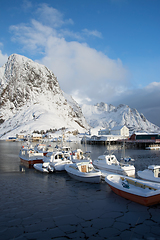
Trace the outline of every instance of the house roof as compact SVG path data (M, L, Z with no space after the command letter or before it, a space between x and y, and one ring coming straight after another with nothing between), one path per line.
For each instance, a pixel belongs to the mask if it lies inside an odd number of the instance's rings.
M145 132L142 133L138 132L134 132L135 135L159 135L159 133L151 133L147 132L143 133Z
M114 130L121 130L124 126L125 125L121 126L114 126L111 130L111 131Z

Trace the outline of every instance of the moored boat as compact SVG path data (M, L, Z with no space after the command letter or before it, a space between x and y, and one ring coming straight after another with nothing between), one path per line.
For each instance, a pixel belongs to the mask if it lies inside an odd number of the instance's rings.
M111 174L107 176L106 176L105 180L112 190L114 192L118 195L125 198L143 205L147 206L154 205L160 203L160 185L157 183L155 183L138 179L133 178L124 176L122 175L115 174Z
M146 180L150 181L159 182L160 184L160 165L151 165L147 167L149 168L142 171L138 171L137 174L140 178Z
M148 147L144 148L147 150L160 150L160 146L150 146Z
M65 166L65 169L70 176L75 179L79 181L94 183L99 183L101 180L101 171L96 169L95 169L93 165L87 161L88 162L83 161L81 162L70 164Z
M71 159L73 163L77 163L83 161L92 163L92 161L90 157L90 152L84 152L80 149L77 149L73 151L72 150Z
M55 152L51 152L47 153L48 154L44 157L44 161L47 162L49 162L51 167L55 169L55 171L63 171L65 170L65 166L66 164L70 164L73 162L70 160L66 157L65 157L64 153L63 153L59 151Z
M36 152L34 149L35 148L27 147L22 146L19 153L19 157L22 163L28 167L32 167L33 165L34 164L39 163L43 163L43 153Z
M37 152L43 153L44 157L48 152L52 152L53 151L53 147L49 144L50 145L47 145L43 143L37 143L39 144L35 145L34 150Z
M122 163L118 161L115 155L102 155L98 157L99 158L93 161L93 165L97 168L101 170L107 171L108 172L120 174L128 176L134 176L135 174L135 167L133 165L126 163Z
M46 173L54 172L54 168L52 166L51 167L49 162L46 162L42 163L37 163L32 166L37 170L41 172Z

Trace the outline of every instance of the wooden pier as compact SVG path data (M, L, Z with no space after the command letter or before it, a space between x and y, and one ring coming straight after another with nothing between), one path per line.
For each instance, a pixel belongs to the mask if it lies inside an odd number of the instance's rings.
M146 149L146 147L153 146L157 146L157 147L159 146L160 148L160 139L151 140L153 139L147 140L134 140L124 139L120 139L112 141L101 140L87 139L85 141L82 139L81 143L83 144L87 143L85 144L96 145L110 145L108 144L115 145L122 145L124 142L127 148L135 148Z

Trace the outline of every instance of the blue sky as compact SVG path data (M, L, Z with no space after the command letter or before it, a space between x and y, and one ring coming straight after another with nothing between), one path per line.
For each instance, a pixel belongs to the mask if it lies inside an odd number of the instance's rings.
M0 11L0 67L6 62L9 55L15 53L23 55L45 65L54 72L58 79L61 89L65 92L71 95L80 103L94 104L101 101L117 106L120 104L126 104L144 114L148 120L160 126L160 43L160 0L54 0L36 0L32 1L26 0L2 0Z

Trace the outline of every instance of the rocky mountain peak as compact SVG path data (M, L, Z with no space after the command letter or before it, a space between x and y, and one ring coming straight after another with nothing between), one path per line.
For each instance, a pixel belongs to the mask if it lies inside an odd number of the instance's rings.
M135 109L131 108L127 105L121 104L120 105L116 107L112 105L108 105L104 103L100 103L93 106L91 105L83 105L82 108L82 112L86 118L86 119L91 126L91 127L96 128L112 128L115 126L120 126L125 125L129 128L130 132L132 131L153 132L159 132L160 128L157 126L151 123L145 118L143 114L141 114Z
M89 127L85 120L82 114L77 115L77 114L72 107L65 98L54 73L45 66L31 60L23 56L16 54L12 54L8 59L6 63L0 70L0 105L1 109L0 118L0 123L7 122L10 118L10 129L15 125L17 126L15 122L12 121L17 115L22 110L23 114L22 120L24 116L24 110L26 107L32 109L29 119L33 119L33 107L37 106L38 110L37 112L45 115L45 111L51 115L52 115L53 121L52 128L59 126L64 127L71 126L75 128L77 127L84 128ZM53 123L59 118L62 120L55 124ZM54 122L55 116L58 116ZM39 108L44 109L39 111ZM47 126L47 120L46 123Z

